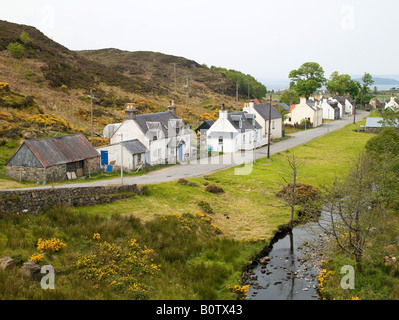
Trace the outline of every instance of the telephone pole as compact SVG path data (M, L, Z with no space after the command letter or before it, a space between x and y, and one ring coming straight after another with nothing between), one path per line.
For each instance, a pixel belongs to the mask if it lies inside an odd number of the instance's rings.
M93 108L92 93L92 89L90 89L90 93L91 105L91 137L92 139L94 135L93 126Z
M184 87L187 89L187 107L189 107L189 77L190 79L191 75L183 75L185 76L182 76L186 78L186 83Z
M177 92L177 88L176 73L176 65L177 67L178 63L173 62L175 63L169 63L172 64L174 67L174 99L175 99Z
M271 116L272 100L272 95L270 95L270 100L269 113L268 130L268 149L267 153L268 155L268 159L270 159L270 146L271 130Z

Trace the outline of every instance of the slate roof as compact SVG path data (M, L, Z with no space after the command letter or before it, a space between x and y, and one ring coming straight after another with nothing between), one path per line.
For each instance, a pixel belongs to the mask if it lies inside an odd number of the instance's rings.
M247 130L261 129L262 128L260 124L255 120L255 125L253 125L253 119L249 118L247 118L249 114L248 112L244 111L240 112L228 113L227 118L229 121L237 131L245 132ZM242 126L240 129L240 120L242 120Z
M195 130L195 132L197 132L201 130L202 129L209 129L214 123L214 121L212 120L206 120L202 122Z
M124 141L123 143L123 146L133 155L145 153L147 152L147 148L137 139L135 139L133 140Z
M81 161L87 159L95 158L101 156L98 152L83 134L79 133L78 134L55 137L51 137L40 139L25 140L20 147L8 161L7 164L16 155L21 148L25 145L32 151L38 160L42 163L44 167L49 167L57 165Z
M269 120L270 103L266 103L268 104L259 104L254 106L254 108L261 117L265 120ZM277 110L275 107L272 107L271 110L271 119L275 119L282 118L282 116Z
M184 124L182 120L178 117L169 112L158 112L160 113L142 114L137 115L135 120L145 135L149 131L154 131L159 127L167 138L168 136L168 126L170 119L172 126L176 125L176 121L181 123L182 129Z
M338 102L339 101L329 101L327 102L332 108L336 109L339 109Z

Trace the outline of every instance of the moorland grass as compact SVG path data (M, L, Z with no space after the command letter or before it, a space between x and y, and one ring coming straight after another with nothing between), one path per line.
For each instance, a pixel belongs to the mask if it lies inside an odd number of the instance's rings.
M34 284L21 284L17 274L8 275L16 278L22 289L17 293L12 281L6 280L0 284L0 296L4 298L71 299L131 299L128 293L114 292L106 282L94 288L90 279L81 279L72 267L75 260L93 252L93 233L100 233L102 242L117 243L133 238L154 251L153 262L162 267L154 278L143 279L151 286L147 299L232 299L232 295L226 286L239 284L242 271L250 260L266 245L278 228L289 221L289 208L270 206L276 202L267 196L279 190L283 182L281 173L286 165L286 157L293 153L305 162L299 173L299 181L311 184L318 187L331 182L335 175L344 175L349 169L349 165L357 156L372 135L353 131L359 125L349 125L342 129L292 149L272 156L270 161L263 159L257 160L250 175L236 177L232 168L201 177L186 179L192 183L183 185L175 181L146 186L144 195L97 206L73 208L53 208L41 214L28 216L8 216L0 218L0 255L16 257L20 262L25 261L36 251L35 246L38 238L60 238L68 247L45 257L41 264L50 263L57 269L56 290L52 293L42 291ZM202 201L206 201L212 213L205 216L212 220L205 221L194 213L203 210ZM218 194L207 193L204 186L210 183L220 186L225 192ZM222 234L215 233L214 225L221 228ZM0 278L9 278L1 271Z

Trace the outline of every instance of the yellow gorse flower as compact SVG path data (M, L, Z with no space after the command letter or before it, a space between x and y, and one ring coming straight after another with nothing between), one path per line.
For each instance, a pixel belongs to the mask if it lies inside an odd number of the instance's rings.
M46 252L50 253L57 252L63 248L67 247L65 246L67 245L60 240L56 238L55 238L44 240L40 238L39 237L37 244L37 250L41 253Z

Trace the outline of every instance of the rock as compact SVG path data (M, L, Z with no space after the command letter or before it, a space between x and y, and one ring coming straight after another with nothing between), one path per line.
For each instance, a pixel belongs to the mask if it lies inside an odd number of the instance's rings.
M282 284L282 282L280 281L278 281L273 284L275 285Z
M15 260L9 257L2 257L0 260L0 269L4 270L8 270L16 266L16 264Z
M30 280L35 281L40 281L42 278L42 274L40 273L41 269L39 265L33 262L29 261L29 262L24 263L22 267L20 268L19 272L28 277Z
M259 263L262 264L268 264L266 263L270 261L270 257L266 256L264 257L260 259L259 258Z
M303 291L308 291L308 288L304 288Z

